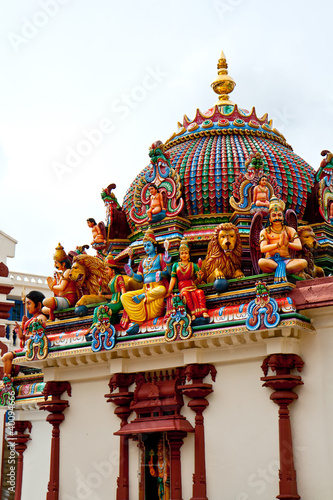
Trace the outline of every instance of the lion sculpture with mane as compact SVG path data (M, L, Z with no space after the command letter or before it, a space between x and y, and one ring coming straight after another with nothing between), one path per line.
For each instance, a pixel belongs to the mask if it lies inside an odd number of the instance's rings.
M96 257L85 254L82 254L75 257L74 258L69 277L71 280L76 282L78 295L80 298L76 304L76 306L101 303L105 303L109 300L98 295L99 290L103 292L110 293L108 286L110 279L109 275L107 273L107 269L103 261ZM128 291L137 289L142 287L142 284L132 279L127 276L123 276L126 290Z
M76 282L78 295L80 298L76 305L77 306L103 302L108 300L98 295L99 289L103 292L108 292L108 287L109 277L107 273L107 270L102 260L86 254L75 256L74 258L70 273L70 279Z
M326 272L320 267L315 265L314 260L314 251L319 245L314 232L311 226L299 226L297 232L299 236L300 240L302 244L302 250L297 253L297 258L302 258L306 260L308 264L304 271L305 278L308 279L319 277L324 277Z
M223 278L227 279L240 278L245 277L241 269L241 263L242 247L238 229L233 223L222 223L215 228L212 238L208 245L206 258L203 263L203 272L207 283L212 283L218 278Z

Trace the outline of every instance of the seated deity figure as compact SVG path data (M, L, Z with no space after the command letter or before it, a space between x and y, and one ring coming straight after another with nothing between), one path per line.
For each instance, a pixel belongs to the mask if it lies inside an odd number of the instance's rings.
M91 243L92 247L96 249L97 249L102 246L105 247L106 241L104 236L100 227L93 218L89 218L88 220L87 218L87 223L88 227L92 229L92 233L93 239Z
M148 221L152 221L153 216L160 213L164 210L164 206L163 197L162 195L155 184L151 184L147 187L150 193L150 207L147 211Z
M265 207L269 208L269 198L270 194L269 190L267 186L267 178L264 174L260 179L258 185L254 187L253 196L253 204L259 207Z
M121 297L121 301L126 312L132 324L131 324L126 334L138 333L140 324L147 320L162 316L164 311L164 297L166 296L168 284L166 278L170 277L171 257L166 253L163 255L157 253L157 242L153 230L149 228L144 235L143 242L144 249L147 256L140 262L137 273L134 273L130 265L126 265L125 270L127 275L139 282L143 282L143 288L138 290L131 291L124 293Z
M50 277L47 278L47 282L50 290L54 292L54 297L47 298L43 300L43 308L42 312L47 315L49 315L49 320L54 320L54 312L76 306L77 298L76 283L70 279L70 274L71 262L64 250L63 246L59 243L56 249L56 251L53 257L54 261L54 265L57 271L54 274L54 278Z
M261 270L265 273L270 273L275 272L275 282L283 282L287 281L286 274L301 274L307 266L307 261L304 259L299 259L291 258L290 254L290 250L302 250L302 245L300 239L295 229L284 224L284 217L285 203L276 197L272 197L269 206L269 224L268 228L264 228L260 233L260 251L265 254L265 257L260 259L258 263Z

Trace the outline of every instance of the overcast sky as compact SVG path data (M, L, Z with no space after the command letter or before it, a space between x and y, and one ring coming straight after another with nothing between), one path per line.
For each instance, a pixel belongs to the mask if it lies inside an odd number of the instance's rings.
M250 110L254 105L260 117L267 112L297 154L317 169L321 160L320 151L333 148L333 124L332 5L328 0L282 0L275 2L264 0L121 0L2 0L0 4L0 178L1 186L0 209L0 229L17 240L16 257L7 261L11 270L49 275L53 273L53 251L59 241L68 251L91 240L91 230L85 225L88 217L104 221L105 213L100 191L113 181L117 186L115 193L120 203L130 183L139 171L148 164L148 148L157 138L165 142L175 130L185 113L192 119L197 108L204 112L215 104L217 98L209 86L216 75L216 65L222 48L226 54L229 70L237 85L231 97L240 107Z

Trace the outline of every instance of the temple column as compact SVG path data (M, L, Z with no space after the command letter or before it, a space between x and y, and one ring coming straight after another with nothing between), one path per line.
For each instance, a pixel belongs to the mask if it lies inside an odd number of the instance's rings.
M279 482L279 492L278 499L289 500L297 500L301 498L298 494L297 489L296 471L294 467L293 449L291 428L289 414L289 406L294 400L298 399L298 395L292 391L294 388L303 384L301 377L290 373L294 368L301 372L304 363L301 357L293 354L275 354L266 358L263 363L262 368L265 376L260 379L264 382L263 386L268 387L274 390L270 397L279 407L279 451L280 459ZM277 374L272 376L267 376L269 368Z
M4 262L0 262L0 347L3 356L8 350L8 346L6 345L10 342L6 338L6 325L4 320L8 319L10 315L10 310L15 302L7 300L7 297L11 291L14 287L10 278L9 277L9 271L7 267ZM14 256L15 252L15 244L13 248L14 252L12 256ZM1 240L1 234L0 236L0 242Z
M114 412L121 420L121 428L127 423L127 420L132 411L129 407L133 397L133 392L129 392L128 388L134 381L134 374L129 374L119 373L112 376L109 383L111 393L106 395L107 401L114 403L117 407ZM117 500L129 500L129 455L128 451L129 445L129 440L128 436L120 435L119 474L117 481ZM113 393L116 388L119 388L119 392Z
M187 405L195 412L195 471L193 477L193 495L191 500L207 500L206 485L205 450L204 421L203 412L210 403L205 399L213 390L212 385L203 383L203 379L210 373L215 382L216 370L214 366L207 364L202 365L196 364L186 366L185 374L188 381L192 379L192 384L180 386L179 388L183 394L192 399Z
M68 400L61 400L61 396L66 390L69 396L71 396L71 386L69 382L48 381L45 386L42 394L44 395L45 401L38 403L39 409L50 412L46 419L52 426L51 454L50 455L50 473L48 487L48 491L46 496L46 500L58 500L59 496L59 470L60 448L60 425L66 417L63 414L64 410L69 406Z
M168 431L167 436L170 447L170 500L182 500L182 491L181 468L181 454L180 449L183 443L183 439L187 434L186 432L178 431Z
M22 487L23 467L23 454L27 447L26 443L30 440L30 436L32 425L30 421L15 421L14 425L13 430L15 434L7 437L7 441L11 443L15 443L15 450L18 455L17 467L15 485L15 495L14 500L20 500L21 498ZM28 433L24 433L26 429L28 429Z

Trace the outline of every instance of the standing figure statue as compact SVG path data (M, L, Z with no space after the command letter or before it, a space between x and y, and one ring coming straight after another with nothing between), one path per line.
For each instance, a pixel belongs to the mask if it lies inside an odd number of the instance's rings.
M21 348L23 348L25 343L28 339L30 335L28 331L30 325L36 320L43 324L46 324L47 319L42 313L42 303L45 298L44 294L38 291L31 291L26 295L25 300L25 305L27 312L33 317L29 318L25 315L23 316L21 326L16 322L15 326L18 336L21 341ZM16 355L15 352L11 351L4 354L2 358L3 364L4 377L10 378L11 373L12 369L12 362Z
M130 265L126 265L125 270L127 275L134 278L137 281L143 283L143 288L125 293L120 297L124 308L129 318L132 323L127 331L128 334L139 332L139 325L145 321L162 316L164 311L164 297L166 296L168 284L166 278L170 277L170 268L171 258L166 251L164 255L157 253L157 242L153 231L150 227L144 235L143 242L144 249L147 256L140 262L137 273L134 273Z
M54 320L54 312L72 307L74 307L78 298L76 288L76 283L70 279L70 274L71 262L64 250L63 246L59 243L56 249L56 251L53 257L54 261L54 265L57 270L54 274L54 278L50 277L47 278L47 282L50 290L54 292L54 297L47 298L43 300L43 308L42 312L50 317L50 320Z
M258 263L261 270L265 273L270 273L275 272L275 278L274 282L287 282L286 273L291 274L302 273L307 266L307 261L304 259L296 259L291 257L290 250L298 251L302 249L302 245L299 237L295 229L284 224L284 217L285 203L273 196L270 201L269 210L269 227L263 229L260 233L260 251L265 254L265 257L260 259Z
M163 439L160 439L157 446L157 464L155 467L153 462L154 452L152 449L150 452L150 458L148 463L150 475L157 478L158 490L158 494L159 500L170 500L170 468L169 451L167 446L164 453Z
M181 296L185 298L187 307L190 312L192 321L199 317L209 318L206 305L205 295L203 290L197 288L194 280L202 281L203 273L198 265L190 262L190 258L189 247L185 239L182 239L179 249L180 262L174 264L172 268L171 278L168 291L168 295L171 293L177 281L178 283L178 288Z

